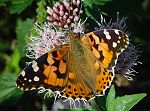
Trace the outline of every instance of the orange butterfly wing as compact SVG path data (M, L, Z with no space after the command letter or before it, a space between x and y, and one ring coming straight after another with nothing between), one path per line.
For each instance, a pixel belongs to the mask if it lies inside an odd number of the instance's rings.
M65 60L63 57L64 55L65 57L68 51L69 47L68 45L64 45L56 48L49 52L43 55L37 59L33 61L22 71L17 79L16 83L18 87L22 89L23 90L27 90L38 89L43 88L52 90L53 92L55 91L59 91L63 90L67 82L67 75L66 71L67 69L67 65Z
M92 52L99 61L102 67L103 67L109 70L112 70L112 66L113 68L116 64L117 59L119 54L128 46L129 42L128 36L123 32L119 30L115 29L106 29L102 30L91 32L83 36L81 40L83 44L89 45L91 48L91 50Z

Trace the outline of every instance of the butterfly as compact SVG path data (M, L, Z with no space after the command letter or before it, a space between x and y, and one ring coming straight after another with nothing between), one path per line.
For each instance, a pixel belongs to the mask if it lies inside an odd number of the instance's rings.
M60 92L61 97L70 98L74 100L89 100L97 96L105 95L105 90L110 87L112 81L114 77L114 68L117 62L118 55L128 46L129 42L128 36L122 31L117 29L104 29L102 30L94 31L86 34L81 37L74 33L69 33L67 37L70 39L69 43L65 45L61 45L51 50L32 62L21 72L16 81L17 87L18 87L25 91L42 88L51 90L53 92Z

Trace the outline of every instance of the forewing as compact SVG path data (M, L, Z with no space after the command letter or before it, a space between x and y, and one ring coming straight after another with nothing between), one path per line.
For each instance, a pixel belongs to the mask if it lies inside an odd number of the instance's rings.
M123 32L119 30L115 29L103 29L105 30L101 30L88 33L83 36L81 40L84 45L90 46L91 50L94 55L99 61L102 67L103 67L109 70L112 70L112 67L115 66L117 59L118 55L128 46L129 42L128 36Z
M53 91L59 91L63 90L66 84L67 80L67 72L66 74L67 67L66 62L66 58L65 58L68 52L69 47L68 45L65 45L58 47L47 53L43 55L37 59L33 61L22 71L17 79L16 83L18 87L22 89L23 90L27 90L38 89L42 88L49 89Z

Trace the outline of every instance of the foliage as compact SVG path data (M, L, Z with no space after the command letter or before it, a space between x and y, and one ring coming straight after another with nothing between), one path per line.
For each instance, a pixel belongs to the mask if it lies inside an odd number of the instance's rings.
M0 2L0 6L6 6L9 10L11 14L16 13L18 13L19 14L29 6L32 4L32 0L1 0Z
M46 20L46 14L47 16L46 7L46 2L43 0L42 0L37 3L38 7L36 10L37 14L37 22L40 23L47 21Z
M26 41L26 37L29 37L29 33L32 28L34 24L34 20L30 19L25 20L27 21L18 20L18 24L16 29L17 39L17 47L21 56L25 56L25 51Z
M20 90L16 87L15 82L17 77L14 75L16 74L10 73L5 75L8 75L6 76L0 76L0 90L1 88L0 95L0 105L4 104L4 105L8 104L8 106L13 105L15 105L18 101L23 93L24 92Z
M115 98L116 95L115 92L114 86L112 86L107 97L106 101L106 105L107 111L128 111L136 104L142 99L147 95L144 93L139 94L127 95L120 97Z
M0 91L1 89L0 94L0 105L3 104L9 103L11 105L15 104L19 99L23 93L23 92L16 87L16 80L17 76L16 74L20 72L19 62L20 60L20 56L18 50L19 49L14 49L14 51L10 58L9 59L6 64L6 66L4 70L0 76Z

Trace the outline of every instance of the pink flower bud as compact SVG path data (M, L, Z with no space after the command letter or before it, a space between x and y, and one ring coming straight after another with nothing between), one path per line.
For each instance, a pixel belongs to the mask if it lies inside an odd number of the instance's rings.
M53 9L49 7L47 7L47 11L51 16L53 13Z
M50 16L47 16L47 20L52 21L54 19Z
M72 21L73 17L73 16L69 16L69 17Z
M65 7L66 7L67 10L70 10L70 4L66 1L64 0L63 2Z
M66 15L64 15L63 18L63 20L66 20L68 16Z
M74 7L70 6L70 10L73 10L73 8Z
M68 16L69 15L66 11L65 14L66 15Z
M64 16L64 11L62 10L60 10L59 14L61 15L59 16Z
M80 19L79 18L78 16L75 16L73 21L76 22Z
M71 23L71 27L74 27L76 25L73 23Z
M70 10L70 6L65 6L67 10L71 11Z
M67 22L69 25L71 22L71 21L68 17Z
M77 13L78 12L78 8L75 8L73 11L73 13Z
M56 2L55 7L59 7L60 6L60 2Z
M53 26L53 23L52 22L48 22L48 24L49 26Z
M60 16L59 19L60 20L62 20L64 18Z
M53 13L53 17L58 20L59 19L57 14L55 13Z
M69 26L68 25L64 25L64 28L68 28Z
M53 10L57 13L59 13L59 12L58 8L54 7L53 6Z
M59 6L60 10L64 10L64 6L62 5Z
M80 0L77 0L77 6L81 5L80 4Z
M59 22L59 26L62 27L65 25L61 22Z
M53 24L54 25L58 26L60 24L56 21L54 21Z
M71 5L65 0L63 2L65 7L67 7Z
M76 5L77 5L77 0L73 0L73 4Z

